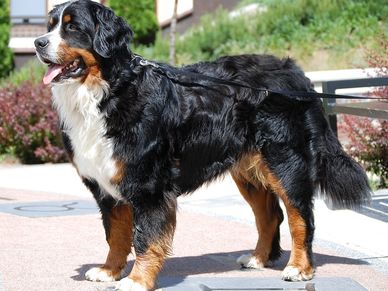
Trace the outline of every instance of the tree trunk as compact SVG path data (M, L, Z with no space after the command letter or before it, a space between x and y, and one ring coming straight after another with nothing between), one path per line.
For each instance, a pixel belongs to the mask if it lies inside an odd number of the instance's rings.
M174 0L174 6L173 15L171 20L170 31L170 44L169 57L169 61L171 65L175 65L176 56L175 43L176 31L177 17L177 13L178 1L180 0Z

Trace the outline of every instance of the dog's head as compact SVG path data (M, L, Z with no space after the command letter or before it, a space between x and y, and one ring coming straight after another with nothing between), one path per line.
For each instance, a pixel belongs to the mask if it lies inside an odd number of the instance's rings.
M123 60L130 56L129 42L132 36L132 31L125 21L121 18L115 15L113 11L96 2L88 0L79 0L77 1L70 1L56 6L49 14L48 29L48 33L36 39L35 44L38 58L44 63L48 65L48 70L43 80L45 84L70 82L84 80L88 74L96 74L100 68L101 62L108 62L115 58Z

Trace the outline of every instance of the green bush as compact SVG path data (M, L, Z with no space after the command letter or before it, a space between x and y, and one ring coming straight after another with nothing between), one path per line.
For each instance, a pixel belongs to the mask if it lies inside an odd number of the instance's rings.
M289 55L297 59L306 69L323 69L367 65L361 60L357 59L357 54L363 46L373 46L376 38L384 29L387 25L388 9L383 0L297 0L293 1L285 0L272 1L268 0L244 0L245 4L255 2L267 5L267 11L259 14L243 15L231 18L227 11L218 11L214 14L203 17L199 26L195 27L177 39L177 59L179 64L189 63L204 60L211 60L226 54L257 53L269 53L282 56ZM168 40L158 36L154 47L139 47L135 49L146 57L161 60L167 59L168 51ZM309 60L313 54L321 51L329 56L329 64L321 63L319 68L315 64L309 67Z
M13 55L11 51L8 46L10 35L10 29L9 6L9 0L4 0L0 2L0 57L1 55L0 62L0 78L7 76L13 67Z
M157 19L155 13L155 0L139 0L135 1L115 0L109 0L109 6L114 10L116 14L122 17L129 23L132 28L134 32L134 39L133 39L136 44L149 44L154 42L156 33L158 29Z
M0 80L0 88L11 84L14 86L18 86L25 81L29 81L33 84L38 84L42 82L43 76L46 70L47 70L47 66L43 65L38 60L34 59L25 64L21 69L14 70L6 77Z

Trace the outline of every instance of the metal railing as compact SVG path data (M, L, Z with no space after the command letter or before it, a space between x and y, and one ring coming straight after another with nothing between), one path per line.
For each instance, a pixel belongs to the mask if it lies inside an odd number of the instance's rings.
M337 118L336 114L341 113L381 119L388 119L388 101L377 101L375 100L371 101L354 103L355 102L338 104L335 99L324 99L324 105L326 113L328 116L329 123L333 131L337 134ZM375 87L388 86L388 77L376 77L372 78L368 78L344 80L338 80L322 82L322 92L327 93L335 94L337 89L357 88L364 87Z

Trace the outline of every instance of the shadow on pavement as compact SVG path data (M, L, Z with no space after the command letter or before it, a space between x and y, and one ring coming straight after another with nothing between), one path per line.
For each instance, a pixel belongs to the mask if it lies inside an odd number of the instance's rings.
M211 273L221 273L233 271L256 272L264 272L266 269L261 270L243 269L236 263L236 259L243 254L251 252L250 250L245 251L222 253L212 253L199 256L176 257L168 258L160 275L161 276L169 276L167 277L177 276L184 278L190 275L195 275ZM315 263L315 267L318 267L329 264L354 265L369 265L369 263L361 259L355 259L318 253L314 253ZM90 269L90 268L100 266L104 263L102 261L101 264L86 264L81 266L75 270L78 274L70 278L76 281L81 281L85 280L84 273ZM282 257L274 263L273 267L267 269L274 270L281 271L286 265L291 251L283 251ZM129 274L134 262L132 258L128 263L125 270L125 274Z

